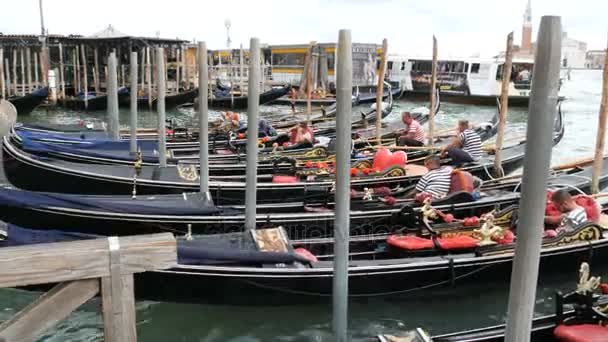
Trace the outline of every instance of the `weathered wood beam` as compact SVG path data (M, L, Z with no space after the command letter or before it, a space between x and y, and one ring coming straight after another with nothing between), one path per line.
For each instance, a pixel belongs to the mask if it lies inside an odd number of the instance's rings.
M61 282L82 279L106 277L110 275L109 265L110 261L108 250L108 239L96 239L90 240L43 244L29 246L11 247L3 248L0 252L0 287L12 287ZM121 253L120 258L123 265L123 274L143 272L149 270L169 268L176 264L176 243L174 237L169 233L124 237L119 239Z
M98 279L88 279L86 280L73 281L58 284L52 289L35 300L10 319L4 322L0 326L0 339L13 342L20 342L33 341L45 331L52 327L65 318L73 311L98 293L100 287Z

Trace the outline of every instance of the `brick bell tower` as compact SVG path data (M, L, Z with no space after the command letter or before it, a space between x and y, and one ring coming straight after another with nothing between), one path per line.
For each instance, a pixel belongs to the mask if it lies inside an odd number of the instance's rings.
M532 21L531 4L531 0L528 0L525 12L524 13L523 18L522 35L521 50L529 52L533 51L532 50Z

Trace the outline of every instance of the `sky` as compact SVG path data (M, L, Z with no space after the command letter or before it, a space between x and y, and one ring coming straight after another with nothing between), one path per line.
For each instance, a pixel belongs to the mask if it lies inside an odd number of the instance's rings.
M205 1L201 0L43 0L45 26L51 34L73 34L90 35L105 28L110 24L120 31L129 35L171 38L205 41L210 49L226 48L226 19L230 20L231 47L248 46L250 37L259 37L262 43L275 44L304 44L312 41L336 42L339 29L351 29L353 42L381 44L383 38L387 38L389 54L430 56L433 34L438 38L439 55L444 57L491 56L504 49L507 33L515 31L515 44L520 44L523 14L527 0L306 0L299 1L251 0ZM542 15L562 15L562 25L570 37L587 42L589 49L606 49L608 25L608 0L532 0L533 40L536 40L537 30ZM0 13L0 32L7 34L39 34L40 28L38 0L0 0L7 3Z

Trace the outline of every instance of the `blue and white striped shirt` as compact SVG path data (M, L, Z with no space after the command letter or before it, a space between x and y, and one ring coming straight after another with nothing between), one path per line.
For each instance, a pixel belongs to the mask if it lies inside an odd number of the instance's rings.
M451 181L451 174L453 170L451 166L443 166L436 169L431 170L423 176L418 182L415 189L419 192L424 192L428 193L432 195L433 199L439 199L445 197L448 193L450 189Z
M476 160L480 158L482 153L481 148L482 146L480 137L473 129L467 129L459 134L459 139L462 144L462 150L466 152L470 155L473 160Z

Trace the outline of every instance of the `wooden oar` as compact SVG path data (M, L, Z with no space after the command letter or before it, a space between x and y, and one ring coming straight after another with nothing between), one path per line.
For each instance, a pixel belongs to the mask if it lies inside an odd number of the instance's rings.
M423 146L372 146L368 148L371 148L376 149L385 148L393 150L415 150L428 151L441 150L442 148L443 147Z

